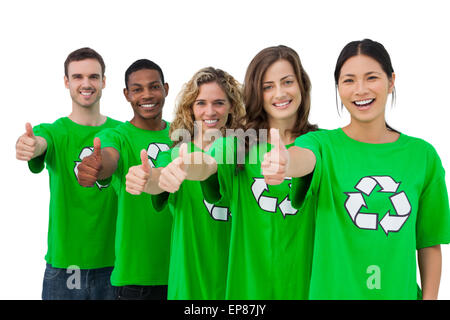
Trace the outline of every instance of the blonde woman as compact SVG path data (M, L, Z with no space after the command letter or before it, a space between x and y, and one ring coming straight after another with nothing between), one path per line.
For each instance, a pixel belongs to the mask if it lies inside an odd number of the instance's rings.
M240 84L229 74L219 69L208 67L198 71L184 87L178 97L175 118L170 128L170 135L174 142L186 142L182 149L176 147L164 153L158 157L157 169L148 167L145 157L142 165L130 168L127 178L127 191L133 194L144 192L157 195L153 197L153 206L159 210L168 205L173 217L169 277L168 299L224 299L225 295L231 223L229 209L224 206L209 204L204 200L199 182L186 180L173 193L163 192L158 183L160 175L170 180L184 179L185 172L181 171L179 159L189 150L202 152L208 149L214 139L225 133L225 129L235 129L243 126L244 114L243 101Z

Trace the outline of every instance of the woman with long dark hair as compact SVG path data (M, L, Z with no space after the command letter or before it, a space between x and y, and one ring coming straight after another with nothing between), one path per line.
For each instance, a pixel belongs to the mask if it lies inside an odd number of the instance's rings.
M441 264L440 244L450 243L450 216L444 169L437 153L429 143L392 129L386 122L385 111L389 95L394 92L395 75L388 52L380 43L366 39L348 43L343 49L337 61L335 72L335 83L342 103L350 114L351 121L347 126L333 130L322 130L304 135L296 139L295 146L287 150L281 146L267 154L262 165L265 178L271 184L281 183L285 176L293 177L292 190L293 206L314 216L315 224L314 250L309 299L418 299L423 294L423 299L436 299L440 282ZM305 198L303 183L298 197L297 178L311 174L312 178ZM421 291L416 285L416 250L421 279Z

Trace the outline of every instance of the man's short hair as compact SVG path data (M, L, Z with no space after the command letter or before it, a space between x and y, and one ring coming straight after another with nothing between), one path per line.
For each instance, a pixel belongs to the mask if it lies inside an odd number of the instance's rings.
M125 85L127 90L128 88L128 84L129 76L134 72L145 69L154 70L158 71L161 80L164 85L164 76L161 68L155 63L154 62L147 59L139 59L133 63L129 66L125 73Z
M105 64L103 59L102 56L92 49L87 47L85 47L76 50L69 54L65 61L64 66L64 68L65 76L68 77L68 67L71 61L79 61L87 59L94 59L98 61L101 66L102 72L102 77L104 76L105 72Z

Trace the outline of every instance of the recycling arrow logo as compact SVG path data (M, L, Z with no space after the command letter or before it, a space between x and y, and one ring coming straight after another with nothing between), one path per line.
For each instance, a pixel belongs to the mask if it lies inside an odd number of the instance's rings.
M170 148L167 144L159 143L152 143L148 145L147 152L149 159L149 163L152 168L156 167L155 166L156 160L159 153L160 152L169 150Z
M387 236L389 232L398 232L402 227L410 215L411 211L411 205L405 192L404 191L398 192L399 184L391 176L366 176L361 179L354 188L359 192L345 192L347 198L344 205L348 214L355 225L361 229L372 230L376 230L379 224ZM396 214L393 214L388 210L382 219L378 223L378 213L364 213L360 211L362 207L368 208L363 195L370 196L377 185L381 187L378 192L387 193L394 193L389 198Z
M228 208L227 207L223 207L217 206L213 204L208 203L205 199L203 202L212 218L215 220L226 221L228 221L228 216L231 215Z
M78 179L78 167L81 163L84 158L91 155L93 152L94 148L92 147L86 147L82 149L79 155L79 159L82 161L75 161L75 163L74 172L77 179ZM103 188L107 188L109 185L110 184L103 185L96 181L96 184L99 189L102 190Z
M255 199L261 209L268 212L275 213L278 207L282 213L284 218L288 215L294 215L299 211L291 206L291 202L288 195L278 204L278 198L263 195L264 191L269 191L268 187L263 178L253 178L254 181L251 187L252 192ZM285 180L291 180L291 177L286 177ZM289 188L292 186L289 184Z

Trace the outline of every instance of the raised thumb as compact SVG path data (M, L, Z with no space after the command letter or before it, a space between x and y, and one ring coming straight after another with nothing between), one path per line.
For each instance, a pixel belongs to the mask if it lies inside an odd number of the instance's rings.
M283 142L282 142L280 137L279 130L275 128L271 128L270 131L270 139L271 143L276 149L280 149L281 145L283 145Z
M26 132L27 136L28 136L32 138L34 137L34 134L31 124L27 122L25 126L26 130Z
M100 138L96 137L94 139L94 153L97 157L101 157L101 143Z
M148 173L149 172L151 168L149 162L147 151L144 149L142 149L140 153L141 163L142 163L142 167L144 170L144 171Z
M179 157L184 158L188 153L188 148L186 143L184 143L180 146L179 153Z

